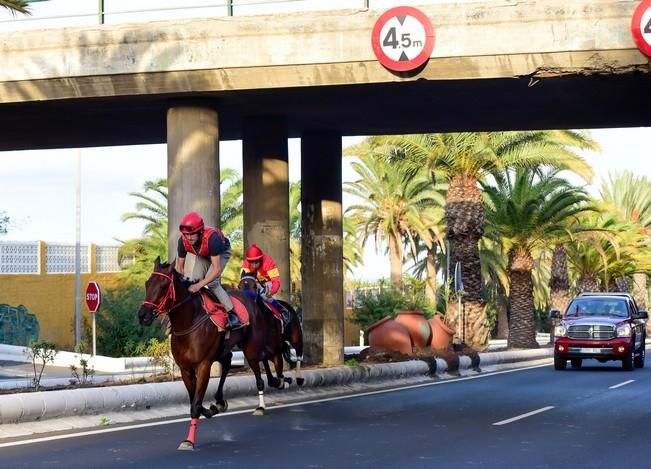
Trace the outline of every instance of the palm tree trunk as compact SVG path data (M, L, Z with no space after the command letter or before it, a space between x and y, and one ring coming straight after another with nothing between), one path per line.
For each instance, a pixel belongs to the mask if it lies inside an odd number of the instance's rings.
M497 294L495 299L496 303L497 317L497 339L507 339L509 335L508 306L508 299L503 287L500 283L497 288Z
M537 348L536 335L534 317L533 284L532 278L533 260L529 252L524 249L509 252L510 297L511 309L511 317L508 341L508 348Z
M389 233L390 270L390 279L392 288L399 289L402 284L402 260L400 240L392 233Z
M486 305L482 297L482 281L478 242L483 233L484 212L481 192L478 190L476 178L460 176L456 176L451 179L447 195L446 206L447 237L451 242L451 260L453 265L457 262L461 262L464 287L463 303L464 307L464 319L462 335L465 343L476 350L481 351L487 348L490 330L486 313Z
M565 248L559 245L555 247L552 258L550 284L550 309L564 312L570 301L569 280L567 264L567 254Z
M633 276L633 284L632 293L638 306L642 310L647 310L648 291L647 280L647 275L643 273L634 273Z
M596 292L600 291L598 275L594 273L582 273L577 283L577 293L586 292Z
M427 275L425 293L427 298L431 304L436 305L436 294L437 290L436 277L436 248L434 247L431 249L427 248L427 257L426 259Z

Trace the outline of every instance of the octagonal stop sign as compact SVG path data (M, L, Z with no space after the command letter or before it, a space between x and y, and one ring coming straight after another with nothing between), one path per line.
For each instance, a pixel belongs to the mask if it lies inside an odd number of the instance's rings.
M100 288L97 282L92 281L88 283L86 290L86 304L88 308L89 312L94 313L98 311L101 301L101 293Z

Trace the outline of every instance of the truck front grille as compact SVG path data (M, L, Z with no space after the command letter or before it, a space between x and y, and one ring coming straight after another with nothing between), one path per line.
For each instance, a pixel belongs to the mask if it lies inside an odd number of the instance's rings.
M608 325L573 325L568 328L568 337L572 339L583 340L609 340L616 337L615 327Z

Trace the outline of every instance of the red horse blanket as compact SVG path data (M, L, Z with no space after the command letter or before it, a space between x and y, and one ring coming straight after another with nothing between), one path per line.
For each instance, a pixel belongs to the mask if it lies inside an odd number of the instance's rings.
M227 315L222 304L216 301L206 292L202 290L201 295L204 309L210 316L211 321L217 326L220 331L226 329L228 324ZM242 325L249 325L249 315L243 303L235 297L229 295L234 307L235 312L239 318Z

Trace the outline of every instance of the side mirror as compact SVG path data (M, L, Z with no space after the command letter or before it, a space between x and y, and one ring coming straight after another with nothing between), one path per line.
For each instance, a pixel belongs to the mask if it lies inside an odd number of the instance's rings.
M638 311L638 312L633 314L633 319L648 319L648 312L646 311Z
M557 310L554 310L550 311L550 318L555 319L561 319L562 317L561 312Z

